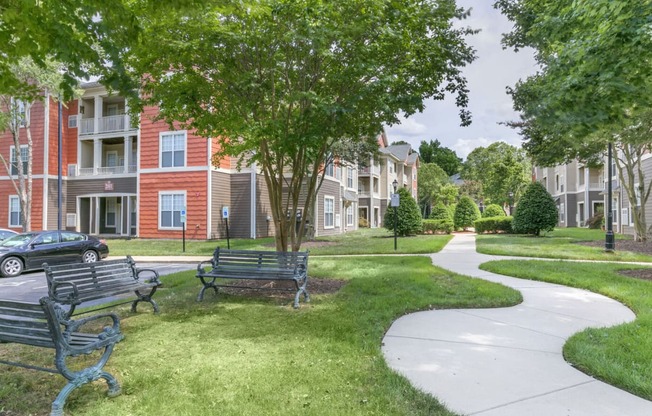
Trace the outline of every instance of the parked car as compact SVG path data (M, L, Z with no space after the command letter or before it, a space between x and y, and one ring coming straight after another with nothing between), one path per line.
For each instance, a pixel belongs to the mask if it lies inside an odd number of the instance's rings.
M0 274L5 277L12 277L20 275L24 270L42 269L42 265L45 261L50 265L69 263L84 262L88 263L98 261L108 256L109 250L104 240L81 233L66 231L42 231L17 234L0 242Z
M9 229L0 229L0 241L1 241L7 238L15 235L19 233Z

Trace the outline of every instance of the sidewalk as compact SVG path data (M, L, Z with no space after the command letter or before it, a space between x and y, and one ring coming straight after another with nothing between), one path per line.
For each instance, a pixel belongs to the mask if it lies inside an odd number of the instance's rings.
M389 366L407 377L413 385L435 396L450 409L461 414L489 416L555 416L559 415L586 416L652 416L652 403L594 379L570 366L563 358L562 349L567 338L585 328L610 326L634 320L635 316L630 310L614 300L586 291L558 285L506 277L479 270L478 266L484 262L502 258L475 253L475 235L456 235L442 251L431 256L435 265L462 274L500 283L521 291L524 303L510 308L424 311L405 316L394 322L383 339L383 353Z

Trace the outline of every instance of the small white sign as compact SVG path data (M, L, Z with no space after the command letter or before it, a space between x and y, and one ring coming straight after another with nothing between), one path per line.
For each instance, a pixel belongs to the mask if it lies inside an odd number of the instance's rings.
M390 206L393 207L398 207L400 204L400 195L397 193L391 195Z
M229 217L229 208L228 206L224 206L222 209L222 218L224 219L228 219Z
M180 211L180 219L181 223L186 223L186 210L185 208Z

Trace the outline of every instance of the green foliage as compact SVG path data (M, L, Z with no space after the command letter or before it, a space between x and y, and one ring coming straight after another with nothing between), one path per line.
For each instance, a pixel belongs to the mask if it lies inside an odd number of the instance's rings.
M494 233L502 232L507 233L512 233L512 224L513 218L510 216L505 216L503 211L503 216L488 217L479 219L474 222L474 228L477 233L483 233L487 232Z
M420 159L425 163L434 163L443 169L449 177L460 172L462 165L462 159L457 156L456 152L446 147L442 147L438 139L430 142L422 141L419 148Z
M590 229L602 229L600 228L604 225L605 217L604 219L604 214L601 212L597 212L594 216L590 217L586 222L586 226Z
M418 189L418 197L422 212L425 216L433 203L438 200L439 195L441 195L443 187L449 184L449 176L440 167L432 163L422 163L419 168Z
M466 229L473 226L475 221L480 218L480 213L478 208L474 202L469 197L465 196L460 199L460 200L456 207L454 215L454 224L456 229Z
M453 215L450 209L442 203L440 201L432 210L429 219L434 220L440 220L453 221Z
M539 236L542 231L552 231L557 223L558 217L558 210L552 197L541 183L537 182L533 182L527 188L523 196L516 207L513 223L514 232L524 234L531 234Z
M482 211L482 216L483 218L494 217L505 217L506 215L505 211L503 209L500 205L496 204L491 204L486 207L485 207L483 213Z
M440 233L451 234L454 230L454 224L452 220L428 219L423 221L423 233L436 234Z
M144 22L143 42L133 50L132 65L136 72L149 74L143 81L140 105L164 103L159 114L162 119L179 127L194 130L199 136L216 138L219 144L214 163L228 156L239 159L241 163L257 163L268 184L272 214L276 227L277 248L283 249L292 240L293 249L297 249L292 223L286 221L287 210L293 216L298 208L310 213L324 166L335 157L349 161L370 159L355 153L336 154L343 143L374 142L384 125L399 123L399 114L410 115L423 109L426 98L442 99L449 90L457 95L462 123L468 124L466 81L460 70L475 58L473 50L466 44L465 35L474 31L452 25L454 19L464 16L453 0L430 2L411 0L390 3L383 0L324 1L318 0L283 1L279 0L262 0L253 3L245 2L203 2L201 8L192 3L173 13L165 8L151 10Z
M365 218L359 218L359 222L358 224L360 228L369 228L369 221Z
M400 188L397 192L399 195L400 201L396 214L394 207L388 207L385 213L383 221L385 228L393 232L395 223L397 224L396 230L398 235L405 236L419 234L422 230L422 219L420 211L414 199L406 188ZM397 222L394 221L397 217Z
M462 170L462 178L466 181L473 181L481 184L481 194L486 202L495 204L506 205L512 204L517 201L523 190L531 180L531 165L523 150L502 142L496 142L486 147L478 147L469 154ZM510 193L514 196L510 199Z

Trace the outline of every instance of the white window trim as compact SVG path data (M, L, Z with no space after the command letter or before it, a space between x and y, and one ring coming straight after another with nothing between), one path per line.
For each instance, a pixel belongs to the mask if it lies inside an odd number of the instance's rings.
M106 200L105 215L105 225L107 228L112 227L110 228L114 228L116 227L117 207L117 202L115 198L107 198ZM109 223L109 217L108 215L110 212L114 214L114 219L113 223ZM113 204L113 210L109 212L109 202L110 200Z
M334 229L335 227L335 198L332 196L324 196L324 211L323 215L324 221L324 229ZM326 201L328 200L332 201L332 212L330 213L332 216L332 225L327 225L326 219L326 215L329 213L326 210Z
M15 158L16 153L15 150L15 145L11 145L10 148L10 171L11 173L11 168L13 164L17 162L17 158ZM22 153L22 149L28 149L28 145L26 144L21 144L20 147ZM23 163L27 164L29 160L23 160ZM27 174L26 170L22 173ZM12 176L16 176L17 174L16 175L12 175ZM28 155L26 155L27 157L28 159Z
M353 226L355 221L355 216L353 204L352 204L348 206L346 210L346 222L347 227L349 226ZM349 214L350 214L350 218L349 218Z
M8 219L8 228L12 228L23 227L20 223L20 201L18 196L16 195L10 195L9 197L8 214L9 212ZM19 209L18 213L19 215L18 219L19 223L17 224L12 224L11 221L12 213L11 209L12 205L12 200L16 200L18 204L18 209Z
M119 158L118 151L116 150L110 150L105 153L105 167L112 167L108 165L109 159L109 155L115 155L115 159L116 163L113 167L118 167L119 165Z
M159 169L181 169L187 167L188 145L188 136L186 130L181 130L177 131L167 131L159 133ZM175 166L163 167L162 165L163 157L162 159L163 148L162 143L164 137L172 135L178 135L181 134L184 136L184 160L182 166Z
M184 207L187 206L187 190L169 190L165 191L159 191L158 196L158 230L182 230L183 227L165 227L161 225L162 219L162 196L167 195L183 195L184 203Z

